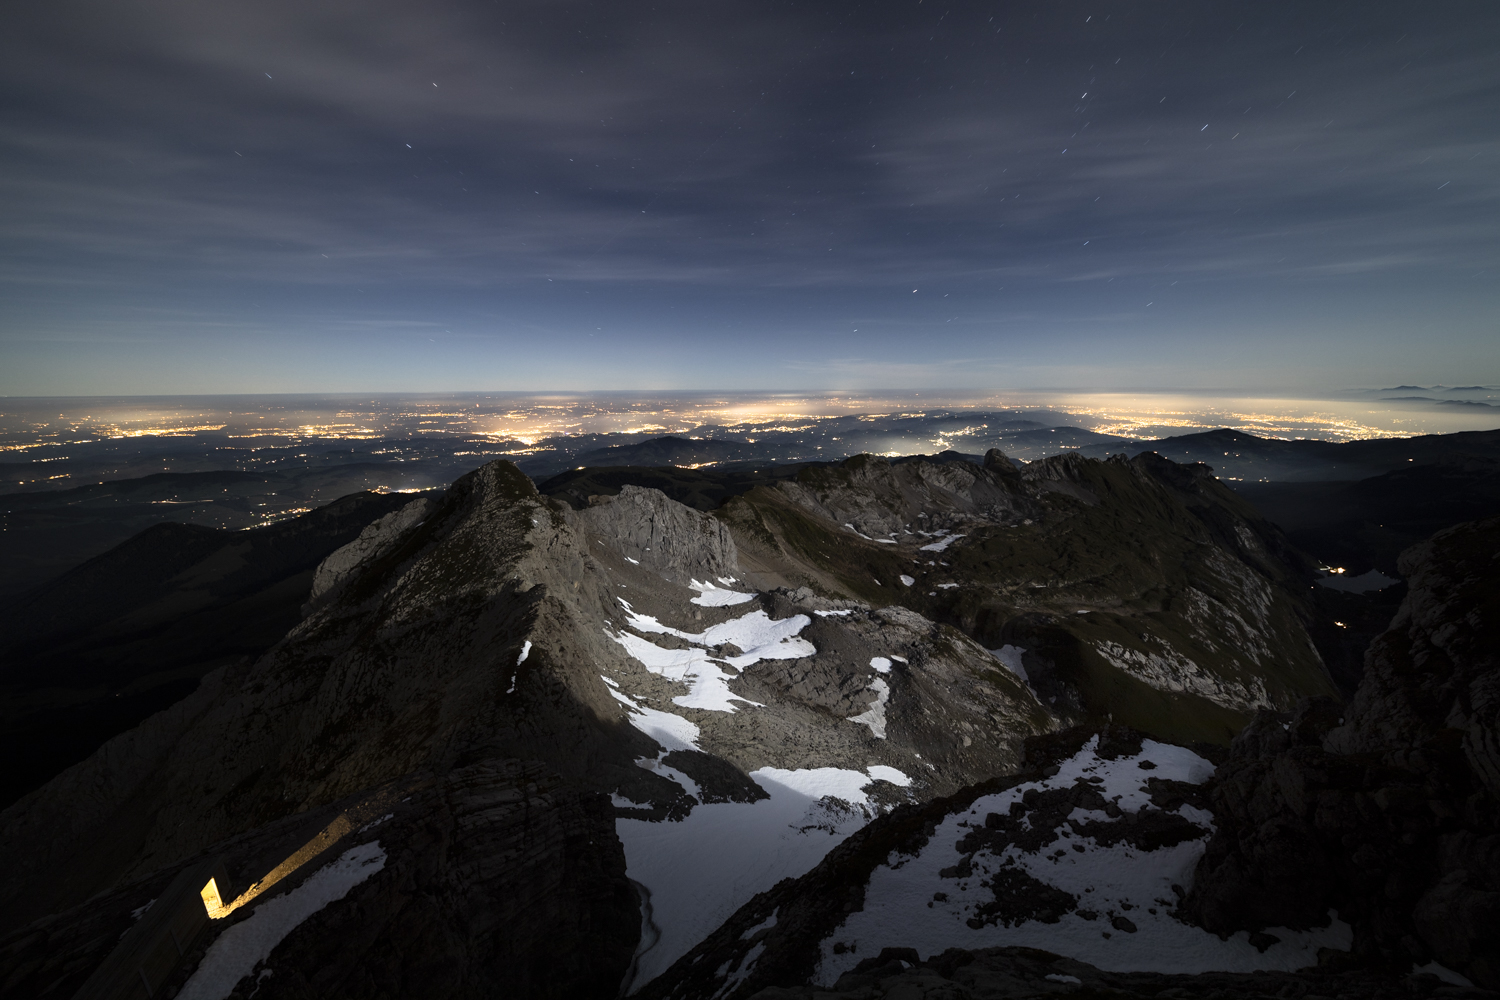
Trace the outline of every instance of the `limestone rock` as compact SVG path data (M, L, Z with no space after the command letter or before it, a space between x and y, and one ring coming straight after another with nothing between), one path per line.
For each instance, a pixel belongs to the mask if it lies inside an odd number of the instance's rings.
M1210 929L1219 932L1321 923L1332 908L1355 927L1355 953L1375 965L1422 965L1435 960L1490 988L1500 987L1500 815L1494 782L1497 738L1493 693L1500 663L1500 517L1448 529L1402 555L1402 570L1409 575L1409 595L1391 627L1369 650L1365 677L1352 702L1342 709L1330 702L1307 702L1285 722L1267 715L1244 730L1211 795L1219 828L1200 865L1185 909Z
M717 519L668 499L661 491L625 485L616 496L597 496L581 515L582 523L622 556L676 584L686 586L695 581L713 584L720 580L740 576L735 543L729 529Z
M428 497L422 497L378 519L363 529L358 538L330 554L315 571L309 604L317 607L337 587L349 579L361 565L389 552L411 529L419 525L436 507L435 501Z

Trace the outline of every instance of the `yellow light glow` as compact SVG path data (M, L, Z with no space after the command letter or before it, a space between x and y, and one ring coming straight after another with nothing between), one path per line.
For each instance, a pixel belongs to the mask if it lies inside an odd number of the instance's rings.
M220 912L224 910L224 906L216 879L210 878L200 891L206 910L210 919L218 919Z
M392 789L373 796L362 803L337 816L320 832L229 904L224 905L220 899L216 907L210 900L209 894L211 889L215 900L219 895L217 886L213 879L201 890L210 919L221 919L246 905L309 862L321 855L349 833L376 816L394 801L399 792Z

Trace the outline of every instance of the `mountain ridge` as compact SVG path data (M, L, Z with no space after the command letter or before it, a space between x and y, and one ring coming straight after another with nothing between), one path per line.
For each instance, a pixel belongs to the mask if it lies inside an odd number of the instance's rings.
M366 813L286 882L293 894L342 864L364 864L360 882L288 933L254 986L268 997L305 995L321 961L352 995L373 995L399 981L422 996L400 946L366 970L329 943L346 934L369 936L409 885L426 906L487 909L459 886L462 868L492 856L418 849L451 842L447 816L471 815L502 844L515 812L459 801L530 802L567 828L587 832L611 815L619 856L600 854L589 878L566 892L555 926L589 926L599 976L644 987L738 911L760 924L776 916L740 908L863 844L902 815L1009 796L1039 822L1067 806L1100 812L1089 836L1192 850L1207 837L1200 786L1223 744L1263 706L1283 711L1334 689L1307 628L1316 569L1207 468L1148 455L1099 461L1074 454L1018 467L996 450L977 464L955 454L893 462L869 455L756 479L706 512L624 480L608 494L583 492L598 478L570 476L550 498L510 462L491 462L439 492L389 501L308 575L299 622L264 656L211 671L197 691L0 813L0 842L17 861L0 880L0 977L44 967L53 989L81 981L152 885L220 855L236 888L263 879L277 852L393 789L433 789L365 835ZM502 953L466 945L459 923L423 923L468 954L451 989L475 989ZM526 893L546 883L547 849L539 843L485 891ZM1067 776L1128 780L1151 792L1131 809L1117 809ZM1237 962L1293 962L1324 938L1293 939L1266 959L1235 943ZM974 850L1021 836L1001 803ZM1016 900L999 893L981 920L1015 921ZM221 936L269 909L255 900L213 932ZM64 968L46 942L75 941ZM199 974L222 960L222 948L197 960Z

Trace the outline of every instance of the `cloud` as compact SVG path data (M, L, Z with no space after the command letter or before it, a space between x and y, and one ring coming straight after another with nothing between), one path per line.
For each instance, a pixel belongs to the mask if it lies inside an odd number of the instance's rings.
M537 331L599 325L595 296L610 300L643 343L690 336L677 316L729 312L758 329L806 330L878 307L910 329L926 329L946 358L970 358L987 322L1031 310L1040 324L1127 325L1172 282L1200 283L1241 301L1266 301L1268 288L1323 282L1329 302L1353 299L1352 280L1413 288L1495 268L1500 146L1493 132L1497 70L1483 40L1500 13L1429 11L1415 27L1395 11L1365 10L1357 23L1290 3L1123 5L1100 19L1067 6L1005 10L885 3L842 8L726 0L709 8L556 2L309 5L282 0L235 6L147 0L133 5L35 5L16 15L0 43L0 82L14 98L0 128L0 273L10 316L44 335L87 306L124 324L153 300L251 331L333 315L357 323L459 309ZM1080 301L1124 287L1119 301Z

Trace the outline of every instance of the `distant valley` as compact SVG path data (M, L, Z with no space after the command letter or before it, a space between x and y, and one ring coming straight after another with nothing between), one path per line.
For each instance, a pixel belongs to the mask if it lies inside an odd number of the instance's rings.
M1301 530L1312 498L1328 490L1312 484L1356 481L1443 462L1447 478L1484 475L1464 462L1500 459L1500 431L1334 443L1310 440L1282 441L1226 429L1139 442L1066 425L1046 426L1032 413L932 413L907 418L861 417L819 421L798 429L701 427L690 435L592 434L553 438L508 448L502 443L438 435L394 440L238 447L216 435L100 441L68 448L67 456L0 464L0 598L20 593L117 544L148 525L168 521L236 529L275 522L358 490L409 491L440 487L489 458L508 458L538 483L575 470L605 467L697 469L710 497L724 498L728 484L788 475L804 464L835 461L857 454L908 455L954 452L977 462L993 446L1019 462L1069 452L1092 457L1153 451L1177 462L1202 462L1293 530ZM1447 491L1457 506L1400 529L1381 550L1388 574L1398 548L1468 510L1465 489ZM1331 548L1321 559L1359 561L1348 548ZM1381 520L1381 512L1361 500L1363 513ZM1257 488L1254 483L1307 485Z

